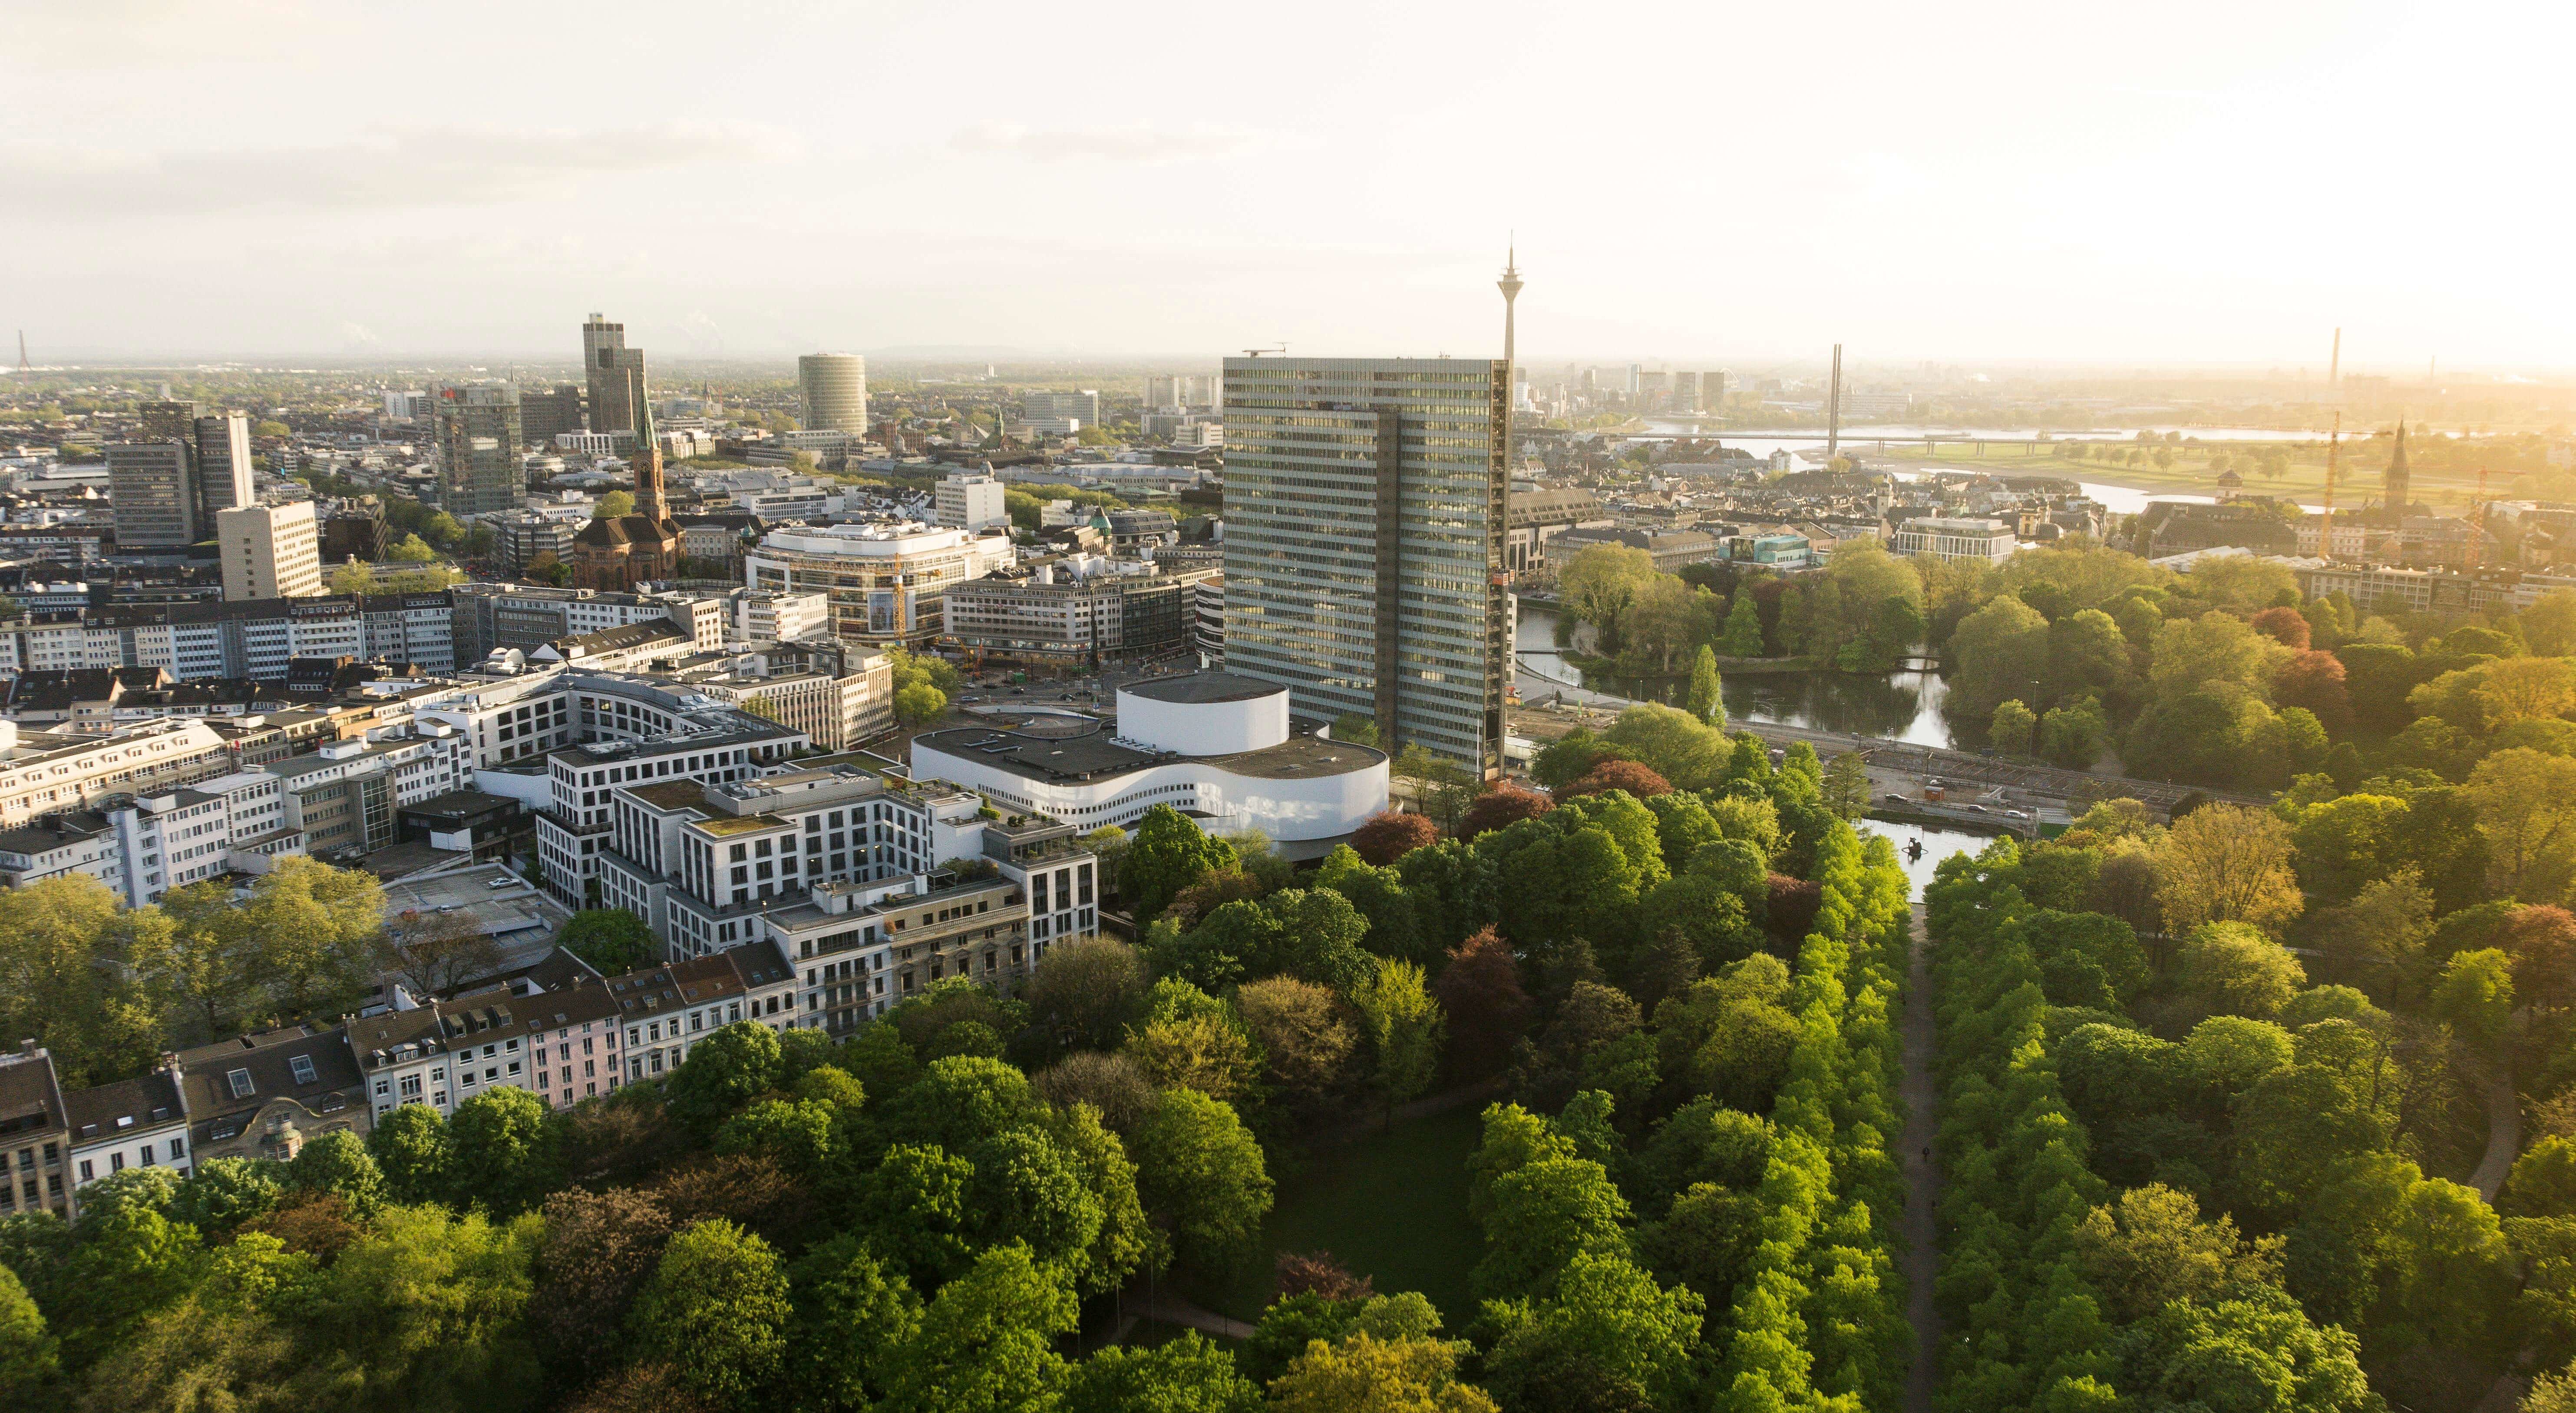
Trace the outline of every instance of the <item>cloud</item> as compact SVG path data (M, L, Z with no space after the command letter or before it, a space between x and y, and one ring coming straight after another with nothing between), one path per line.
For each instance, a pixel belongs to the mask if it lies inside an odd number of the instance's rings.
M1015 124L987 122L960 131L951 138L951 146L960 151L1009 153L1040 161L1089 160L1131 163L1158 164L1229 156L1260 145L1260 138L1249 132L1199 127L1178 132L1142 126L1081 130L1035 130Z
M799 150L794 136L769 128L665 126L597 131L465 129L411 131L331 146L227 152L144 152L28 142L0 143L0 182L19 198L12 205L38 218L196 213L271 208L354 211L493 204L547 195L583 178L628 174L689 165L764 163L792 159Z

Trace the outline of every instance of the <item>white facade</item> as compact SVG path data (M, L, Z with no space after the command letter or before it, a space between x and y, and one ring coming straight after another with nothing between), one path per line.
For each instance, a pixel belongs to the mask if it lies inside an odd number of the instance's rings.
M1214 701L1177 701L1155 695L1149 682L1119 688L1116 698L1119 737L1157 749L1195 756L1217 756L1264 749L1285 743L1290 734L1290 695L1287 688L1246 682L1260 689Z
M307 500L277 505L255 505L219 510L215 517L225 601L231 602L316 596L325 593L314 504Z
M1211 833L1228 834L1255 828L1283 847L1337 841L1388 807L1390 770L1384 755L1372 752L1373 762L1343 773L1277 779L1239 773L1216 761L1180 761L1079 783L1037 780L976 758L972 752L952 753L914 738L910 761L916 777L950 780L1017 807L1063 819L1087 831L1109 823L1129 827L1158 803L1201 817Z
M737 591L734 604L737 641L756 642L783 642L830 634L830 599L824 592L768 593Z
M938 483L935 490L935 518L937 524L977 532L996 527L1007 528L1009 521L1005 500L1006 490L999 478L988 473L951 473Z
M1889 547L1892 553L1903 556L1927 555L1942 560L1978 560L1999 564L2014 553L2017 541L2013 527L1997 519L1916 518L1906 521L1893 535Z

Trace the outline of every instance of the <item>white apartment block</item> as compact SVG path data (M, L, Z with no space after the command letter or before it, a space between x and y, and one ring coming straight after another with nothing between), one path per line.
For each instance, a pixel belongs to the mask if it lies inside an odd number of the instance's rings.
M230 773L233 756L225 741L200 719L141 724L106 736L21 732L14 723L0 722L0 825L21 823L36 816L74 808L108 792L141 793Z
M792 641L814 636L828 636L831 631L830 599L824 592L767 593L741 589L733 595L736 641L753 642Z
M219 510L214 519L226 602L318 596L325 593L314 504L309 500L276 505L257 505Z
M990 473L955 472L944 477L936 485L934 496L934 518L937 525L979 533L998 526L1006 531L1010 522L1005 501L1006 490L999 478Z
M69 1091L64 1096L70 1135L68 1154L76 1209L78 1188L132 1167L167 1166L183 1179L190 1173L187 1115L180 1089L181 1070L174 1057L162 1068L141 1077L84 1090Z
M264 599L221 603L113 606L84 613L78 622L0 627L0 672L110 667L161 667L179 682L216 678L283 679L293 658L350 658L413 662L432 674L455 671L454 612L450 594L442 593Z

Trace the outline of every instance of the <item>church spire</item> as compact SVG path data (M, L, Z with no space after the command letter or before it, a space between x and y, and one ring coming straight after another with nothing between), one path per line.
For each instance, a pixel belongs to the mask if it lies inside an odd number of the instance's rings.
M635 513L658 527L669 519L663 484L662 455L654 423L649 395L637 378L636 432L638 443L633 461Z

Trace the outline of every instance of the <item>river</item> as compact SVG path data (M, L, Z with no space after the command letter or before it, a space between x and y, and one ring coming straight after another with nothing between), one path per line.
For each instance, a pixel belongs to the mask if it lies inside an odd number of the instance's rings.
M1948 724L1939 709L1947 686L1935 673L1895 672L1880 675L1830 673L1738 674L1724 678L1723 695L1729 719L1787 725L1941 747L1952 745ZM1514 639L1518 663L1514 681L1526 701L1561 691L1570 700L1617 706L1625 699L1583 689L1579 672L1564 660L1553 642L1558 615L1546 608L1523 606Z

